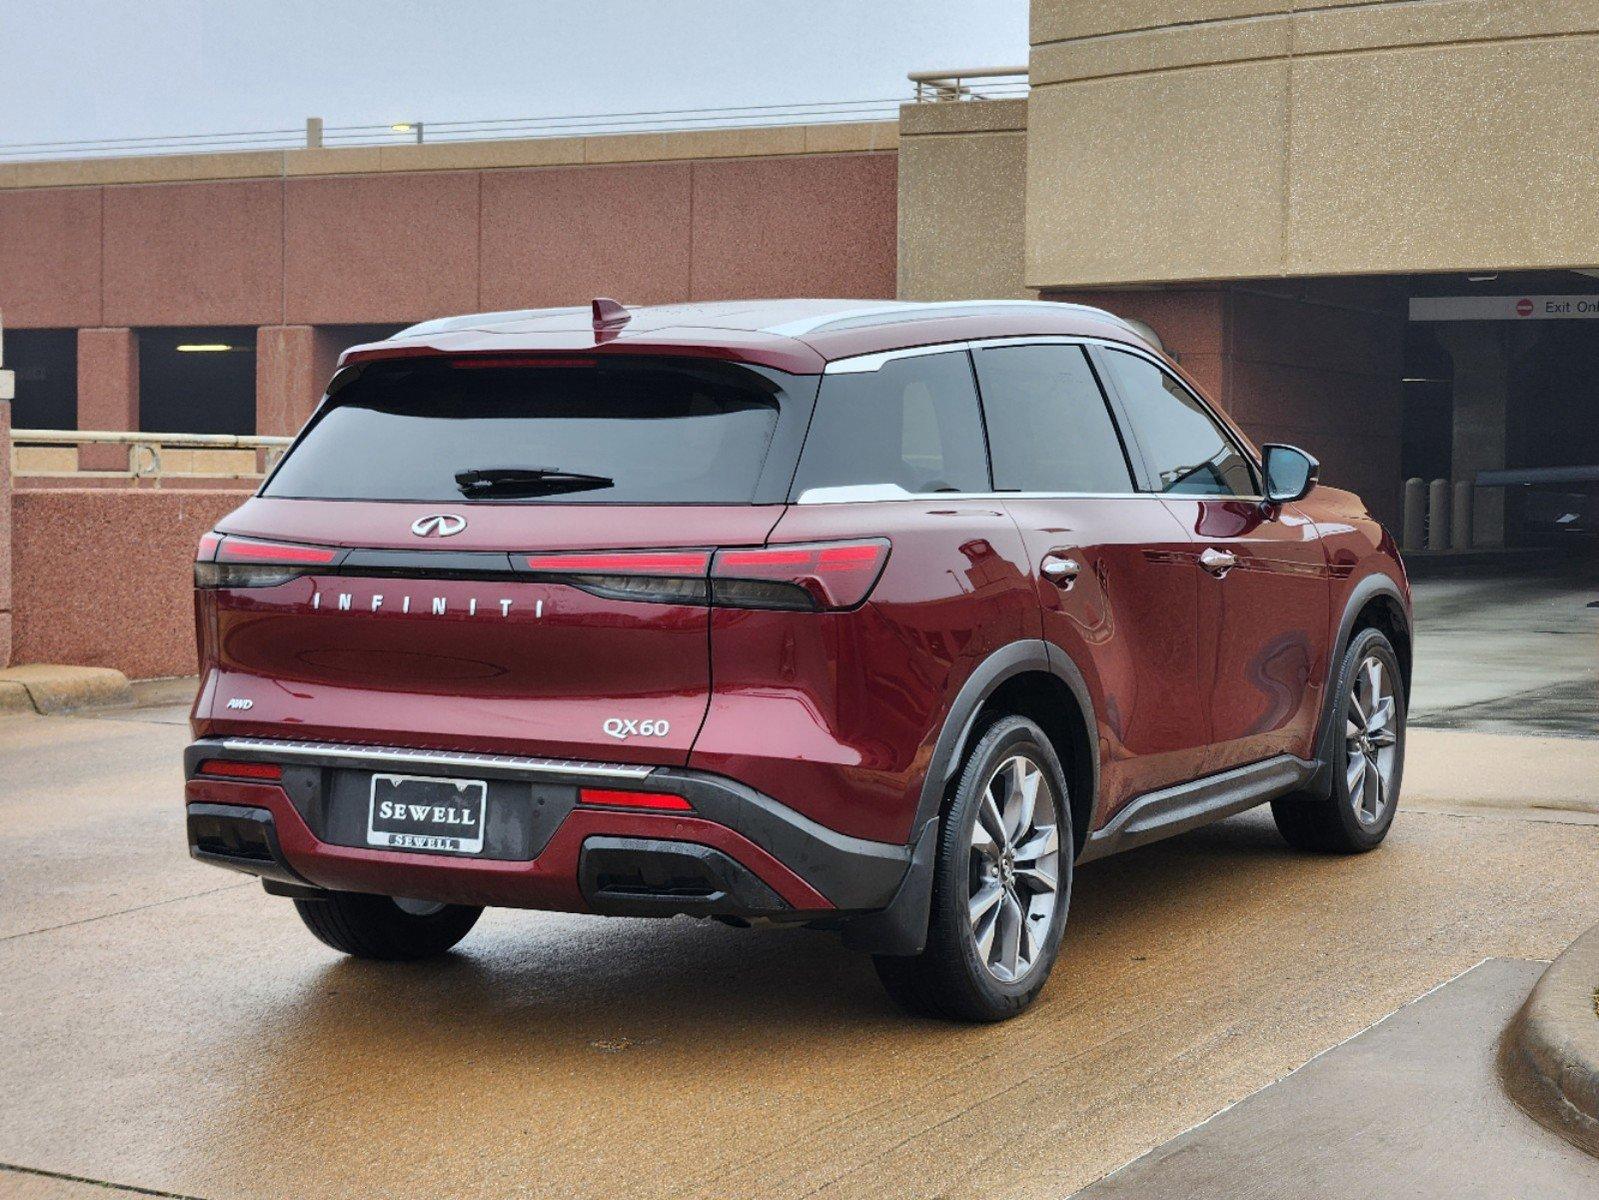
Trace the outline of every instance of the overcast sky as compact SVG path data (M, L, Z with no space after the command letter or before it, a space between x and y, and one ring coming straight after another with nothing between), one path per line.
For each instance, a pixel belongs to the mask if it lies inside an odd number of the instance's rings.
M898 97L907 95L907 70L1026 62L1028 0L353 0L0 0L0 144L67 139L296 128L311 114L330 125L531 116Z

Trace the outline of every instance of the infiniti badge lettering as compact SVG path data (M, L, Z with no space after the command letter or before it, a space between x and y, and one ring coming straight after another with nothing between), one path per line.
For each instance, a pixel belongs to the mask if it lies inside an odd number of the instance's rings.
M416 536L423 537L435 536L440 537L448 537L460 533L467 525L466 518L457 514L439 513L421 517L412 523L411 530Z

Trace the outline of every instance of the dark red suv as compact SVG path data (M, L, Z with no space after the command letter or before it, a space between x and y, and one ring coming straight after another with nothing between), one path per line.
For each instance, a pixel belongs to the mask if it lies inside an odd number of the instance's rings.
M1400 788L1411 639L1408 588L1393 542L1353 494L1317 485L1315 460L1287 445L1256 449L1132 326L1098 309L1044 302L875 303L799 300L628 309L601 299L590 308L497 313L428 322L345 354L320 407L263 487L201 543L195 575L202 681L186 763L189 843L196 858L260 876L331 947L371 958L411 958L447 951L489 905L640 916L677 914L830 928L875 958L889 992L913 1010L987 1021L1018 1013L1041 989L1061 943L1074 865L1268 802L1290 844L1341 853L1376 847L1392 822Z

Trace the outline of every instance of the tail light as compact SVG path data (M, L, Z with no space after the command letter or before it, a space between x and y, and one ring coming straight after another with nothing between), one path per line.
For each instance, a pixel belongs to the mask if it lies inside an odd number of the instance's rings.
M711 566L712 603L720 606L773 609L839 610L852 608L864 602L880 576L888 558L890 543L882 538L858 542L781 545L748 550L726 549L718 551Z
M275 542L212 534L201 537L195 567L195 586L202 588L232 588L273 586L320 568L333 568L347 552L333 547Z

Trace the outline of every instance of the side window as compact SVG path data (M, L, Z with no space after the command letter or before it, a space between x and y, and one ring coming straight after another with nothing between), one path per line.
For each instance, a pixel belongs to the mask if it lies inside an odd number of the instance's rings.
M796 495L812 488L893 483L912 493L947 491L987 492L990 488L981 420L970 364L965 350L890 360L875 372L829 375L823 379L796 479Z
M1105 357L1130 423L1156 481L1157 491L1175 494L1254 496L1259 491L1252 464L1199 402L1178 381L1149 360L1123 351L1107 350Z
M1017 345L974 350L988 432L995 488L1002 491L1047 492L1127 493L1135 490L1123 447L1102 392L1080 345Z

